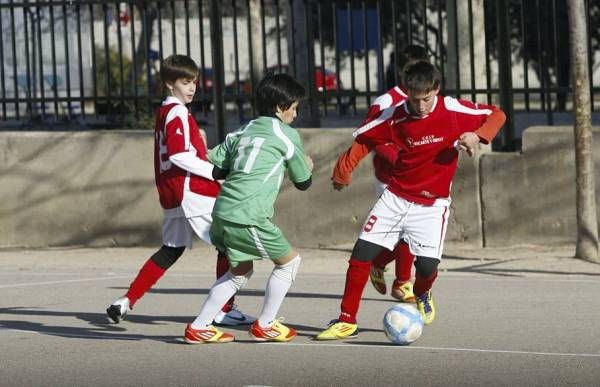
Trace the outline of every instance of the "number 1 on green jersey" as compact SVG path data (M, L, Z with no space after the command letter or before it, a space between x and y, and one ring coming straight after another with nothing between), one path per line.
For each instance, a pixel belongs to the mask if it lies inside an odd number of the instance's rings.
M237 150L238 155L234 162L233 169L236 170L241 170L245 173L250 173L261 147L266 139L259 137L249 138L251 137L244 137L240 139ZM251 151L245 159L247 149L251 146L252 147ZM243 168L240 168L240 164L244 162Z

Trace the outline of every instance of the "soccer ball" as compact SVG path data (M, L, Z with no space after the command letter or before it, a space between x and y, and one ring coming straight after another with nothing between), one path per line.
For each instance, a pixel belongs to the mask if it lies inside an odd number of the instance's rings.
M383 322L384 331L387 337L392 343L400 345L406 345L411 343L418 339L421 335L423 330L423 321L419 312L415 306L411 304L397 304L388 309L384 315Z

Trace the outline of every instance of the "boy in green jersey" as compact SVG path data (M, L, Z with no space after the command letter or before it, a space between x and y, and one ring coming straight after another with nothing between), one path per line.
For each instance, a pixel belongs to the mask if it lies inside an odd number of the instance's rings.
M298 103L305 95L305 89L293 78L286 74L267 75L260 83L256 92L256 106L259 116L237 131L228 135L225 141L210 151L208 158L221 172L220 176L226 178L213 210L213 221L210 232L211 239L217 248L226 252L230 263L230 270L215 282L196 319L185 328L185 341L192 344L201 343L220 343L234 341L233 335L220 331L210 324L222 305L246 284L253 272L253 260L270 259L275 265L266 285L264 304L260 316L253 324L249 335L257 341L273 341L284 342L292 340L297 334L295 330L282 324L276 315L296 275L301 259L300 255L293 249L279 228L270 221L274 211L273 207L285 173L298 189L307 190L312 182L312 160L305 155L299 134L288 125L295 119Z

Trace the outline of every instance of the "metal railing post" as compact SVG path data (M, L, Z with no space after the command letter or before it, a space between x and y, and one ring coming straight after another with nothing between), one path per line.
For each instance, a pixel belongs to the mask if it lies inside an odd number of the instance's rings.
M226 134L224 108L225 110L224 93L224 64L222 23L221 0L211 0L210 24L211 32L211 44L213 72L213 97L215 124L218 142L222 142L225 138Z
M506 114L507 118L502 135L498 140L493 143L495 149L498 148L504 150L515 150L514 110L512 88L512 73L508 10L509 4L509 0L499 0L496 4L496 11L498 34L498 58L499 80L499 92L500 106Z

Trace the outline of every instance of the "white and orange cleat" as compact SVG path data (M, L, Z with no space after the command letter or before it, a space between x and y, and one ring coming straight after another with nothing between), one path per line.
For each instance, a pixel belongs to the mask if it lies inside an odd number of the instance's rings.
M225 343L234 341L234 336L228 333L220 331L212 325L207 327L207 329L194 329L190 323L186 327L184 339L186 343L191 344L218 343Z
M286 342L290 341L297 336L296 330L281 323L284 319L282 318L275 320L272 326L268 328L264 328L260 326L257 320L253 323L249 332L250 337L257 341L265 341Z

